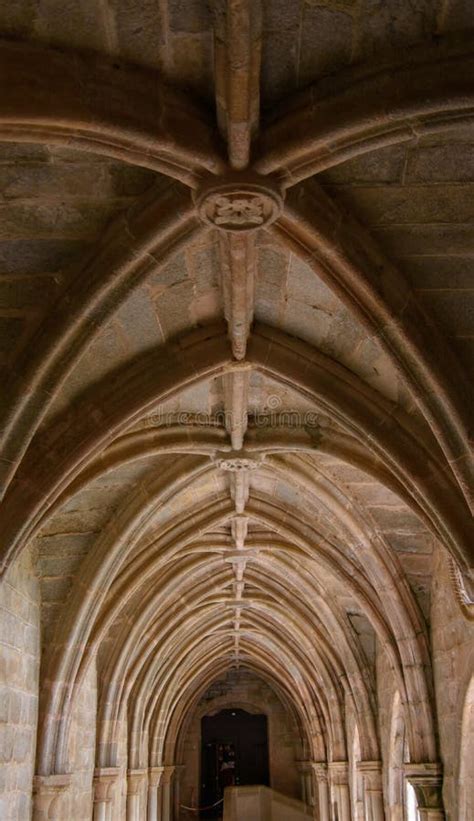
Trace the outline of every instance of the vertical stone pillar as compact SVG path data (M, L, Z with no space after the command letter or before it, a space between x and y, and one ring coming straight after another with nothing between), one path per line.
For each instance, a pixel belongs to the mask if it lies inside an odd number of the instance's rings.
M140 800L147 777L147 769L134 769L127 772L127 813L126 815L127 821L140 821Z
M171 821L171 783L175 767L173 766L163 766L162 783L162 816L161 821Z
M113 798L114 788L118 780L120 773L120 768L100 768L95 770L93 781L93 817L94 821L112 821L113 817Z
M181 782L183 774L185 769L185 765L181 764L175 766L174 779L173 783L174 789L173 788L174 810L174 818L179 820L180 814L181 792Z
M319 815L315 816L321 821L330 821L330 805L329 784L327 763L322 762L312 762L312 766L316 788L315 793L316 798L315 803L319 811Z
M62 821L69 816L70 813L68 792L71 784L71 774L57 774L46 776L35 776L33 783L33 794L34 798L33 813L33 821L50 821L50 819L57 819Z
M307 786L305 774L305 769L306 761L297 761L296 764L297 768L300 778L300 788L301 800L303 803L307 803Z
M417 801L420 821L445 821L445 815L442 797L443 778L441 765L436 763L424 763L419 764L405 764L405 776L414 789Z
M349 788L349 769L347 761L330 762L328 766L332 800L337 813L337 821L351 821L350 793Z
M378 761L362 761L357 764L358 771L362 774L364 787L365 814L367 821L385 821L385 817L383 793L382 762Z
M312 761L298 761L297 765L301 780L301 793L303 802L310 806L314 806L314 799L313 780L312 765Z
M306 796L306 802L309 806L313 807L315 804L313 784L313 780L310 762L304 774L305 780L306 790L305 788Z
M148 770L148 796L147 817L147 821L161 821L161 796L160 787L163 771L163 767L153 767Z

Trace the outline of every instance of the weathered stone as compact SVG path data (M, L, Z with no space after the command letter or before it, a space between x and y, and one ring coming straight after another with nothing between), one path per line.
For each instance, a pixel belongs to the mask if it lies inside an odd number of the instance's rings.
M301 23L301 38L299 72L300 84L304 85L331 73L349 63L352 51L353 29L353 19L350 13L350 7L331 8L329 4L305 3ZM330 37L332 45L330 52L323 47Z
M0 816L4 819L177 820L201 803L200 720L224 708L267 715L271 784L321 818L406 818L418 808L422 819L471 818L473 734L472 385L465 366L473 348L472 223L474 68L466 3L407 0L216 0L112 0L94 3L17 0L0 7L0 363L5 371L0 398L0 581Z

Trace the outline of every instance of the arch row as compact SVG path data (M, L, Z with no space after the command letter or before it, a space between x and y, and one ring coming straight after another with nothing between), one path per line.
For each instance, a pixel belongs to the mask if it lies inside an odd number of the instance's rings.
M144 493L141 489L122 515L122 521L115 522L85 562L83 577L89 593L85 600L82 589L77 591L76 604L71 600L51 657L50 681L68 682L67 686L57 687L50 693L50 703L44 710L51 717L42 748L43 768L65 765L60 756L67 747L67 717L70 713L69 701L77 684L110 625L120 609L129 609L132 593L129 586L137 584L137 580L153 589L158 546L155 540L147 541L141 550L137 545L145 536L157 506L156 494L161 487L162 500L190 489L190 482L198 486L204 471L216 470L201 459L191 458L188 463L188 475L184 477L182 469L176 482L172 483L169 476L163 477ZM248 515L313 560L317 559L352 590L384 643L391 647L392 659L415 706L413 720L427 722L423 732L418 727L414 737L423 741L413 742L414 751L424 758L435 755L434 740L430 717L429 680L425 679L427 647L420 635L420 626L407 589L393 583L394 571L387 568L387 550L381 563L368 538L366 550L372 549L371 562L376 564L371 578L349 559L306 520L299 534L294 527L283 524L288 513L267 500L254 498L248 508ZM191 516L191 527L179 520L165 529L164 538L170 552L166 559L176 579L178 550L193 544L197 531L203 538L236 515L224 496ZM392 614L384 611L377 588L381 590L395 610ZM294 571L294 588L301 586L303 573L299 564ZM285 567L282 580L291 578L291 565ZM360 524L352 522L357 538L360 543ZM126 555L132 551L136 556L129 565ZM420 659L418 667L413 667L413 654ZM145 616L144 621L136 620L137 627L148 624ZM413 638L410 645L407 637L411 629ZM175 597L179 591L174 585L172 593ZM295 470L288 475L295 481ZM211 549L214 556L215 545L212 540ZM308 601L315 596L312 589ZM420 711L420 704L425 704L424 711ZM269 575L266 584L272 585ZM298 510L298 521L303 517Z
M81 473L90 479L94 474L93 460L108 459L108 446L111 453L131 439L115 441L157 404L197 383L235 371L222 327L204 330L144 356L108 378L72 410L68 410L46 428L24 463L0 510L0 521L4 535L4 564L24 546L72 483L72 491L77 488ZM405 488L405 496L417 510L421 510L435 533L455 557L459 565L469 573L472 565L472 521L463 498L443 466L443 456L414 420L332 359L274 329L257 324L249 340L247 365L291 388L335 421L345 434L368 452L377 466L382 465L381 480ZM204 451L210 452L210 440L219 438L219 449L226 450L221 435L214 430L208 437ZM199 453L203 450L198 441L190 450ZM148 432L140 435L150 440L155 434ZM23 512L22 519L17 514L19 503ZM306 441L309 445L311 432L306 431Z

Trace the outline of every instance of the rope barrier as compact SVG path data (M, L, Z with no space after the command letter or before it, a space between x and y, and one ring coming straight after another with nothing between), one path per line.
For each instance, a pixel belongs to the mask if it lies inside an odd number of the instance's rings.
M223 803L224 799L223 798L218 801L212 805L204 807L197 808L195 807L189 807L181 804L180 807L185 810L198 813L199 812L201 812L213 809L219 805L219 804Z

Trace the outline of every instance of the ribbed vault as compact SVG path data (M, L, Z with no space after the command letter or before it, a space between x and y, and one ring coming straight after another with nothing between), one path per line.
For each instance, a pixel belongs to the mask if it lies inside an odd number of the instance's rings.
M84 199L93 179L135 173L145 176L120 183L133 194L112 192L73 256L64 256L52 298L37 305L16 346L3 355L0 546L4 574L31 545L36 552L41 586L43 639L36 775L44 780L71 772L71 738L75 706L91 670L97 678L95 753L96 783L124 767L131 776L182 765L189 723L210 686L231 670L249 671L273 689L297 727L303 759L315 765L348 765L356 745L361 764L381 769L382 749L374 646L389 660L406 734L406 762L437 774L440 757L428 598L434 546L449 555L458 604L471 620L474 573L472 502L472 382L468 358L439 310L430 311L409 274L410 265L366 214L394 191L369 192L368 212L356 207L362 184L345 191L361 163L389 164L400 152L474 138L474 53L470 36L419 35L386 56L384 45L355 60L283 85L291 94L270 94L276 2L251 0L159 4L171 37L178 12L200 44L202 77L164 45L157 65L144 43L130 55L119 36L126 5L115 0L105 47L43 34L0 41L0 149L42 147L84 175ZM52 242L63 218L58 212L36 240ZM407 196L382 211L403 223ZM301 5L339 8L353 20L352 3ZM413 257L430 259L432 233ZM341 818L349 818L344 798L335 790ZM430 227L443 239L443 212ZM53 263L32 261L35 277ZM212 42L213 72L205 71ZM331 49L331 36L313 49ZM188 39L174 49L191 49Z

